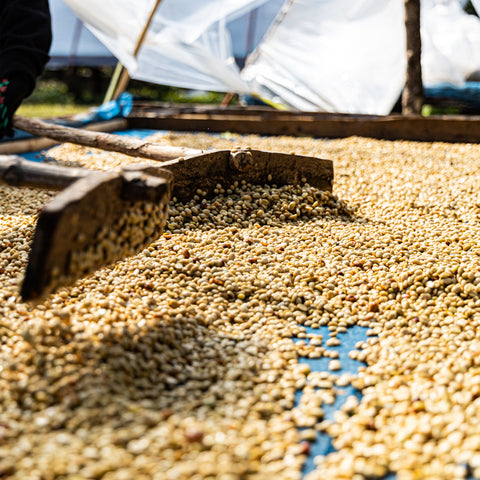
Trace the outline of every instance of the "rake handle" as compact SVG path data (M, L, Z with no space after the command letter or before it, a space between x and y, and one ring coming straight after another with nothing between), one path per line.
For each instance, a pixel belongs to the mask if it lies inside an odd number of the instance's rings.
M65 167L30 161L25 160L18 156L12 155L10 156L0 156L0 185L6 185L18 187L24 187L43 188L56 190L60 190L80 179L88 175L92 171L84 169Z
M178 147L165 146L140 140L134 139L114 134L88 131L84 129L74 128L59 125L45 122L37 119L32 119L16 115L13 120L14 127L39 137L47 137L53 139L62 143L65 142L122 153L130 156L150 159L160 161L172 160L181 157L185 157L202 153L200 150Z

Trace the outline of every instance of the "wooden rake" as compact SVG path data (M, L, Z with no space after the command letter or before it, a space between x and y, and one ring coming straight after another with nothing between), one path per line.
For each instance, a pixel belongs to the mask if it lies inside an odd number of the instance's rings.
M35 299L119 259L137 252L159 236L167 219L167 206L172 194L180 201L189 201L200 188L208 196L212 196L218 184L229 185L236 181L254 184L294 185L307 183L321 190L332 191L333 161L313 157L249 149L223 150L198 150L180 147L172 147L112 134L88 131L15 116L14 126L31 134L65 142L117 152L140 158L160 161L159 166L137 163L123 168L121 172L102 172L85 169L55 166L22 160L17 157L0 157L0 179L10 185L63 189L42 211L39 216L21 293L23 300Z

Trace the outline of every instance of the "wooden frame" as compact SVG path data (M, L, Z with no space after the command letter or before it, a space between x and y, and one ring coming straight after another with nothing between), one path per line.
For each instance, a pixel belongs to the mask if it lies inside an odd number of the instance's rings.
M236 107L222 108L207 106L170 106L157 104L137 103L128 118L129 128L140 128L181 131L230 132L245 134L307 136L322 138L342 138L352 136L359 136L390 140L436 141L451 142L477 143L480 138L480 116L451 115L424 117L417 115L404 116L399 114L385 116L279 111L266 107Z

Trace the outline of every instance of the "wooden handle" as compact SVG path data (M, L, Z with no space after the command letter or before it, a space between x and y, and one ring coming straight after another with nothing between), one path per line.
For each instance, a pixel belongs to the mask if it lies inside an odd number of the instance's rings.
M86 169L72 168L53 165L37 162L27 161L18 156L10 155L12 156L0 156L0 184L5 184L11 186L22 186L60 190L91 173L91 171Z
M153 143L147 142L109 133L95 132L77 128L73 128L45 122L37 119L32 119L16 115L13 121L14 127L37 136L50 138L61 142L65 142L122 153L131 156L145 158L153 160L164 161L184 157L201 154L202 151L188 148L165 146Z

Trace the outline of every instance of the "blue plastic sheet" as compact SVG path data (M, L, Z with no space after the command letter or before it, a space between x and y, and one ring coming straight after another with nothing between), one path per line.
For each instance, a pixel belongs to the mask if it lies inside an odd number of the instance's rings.
M339 374L346 373L356 374L360 366L365 364L352 359L347 355L350 351L355 349L355 344L359 341L366 341L367 337L366 333L367 329L359 326L354 326L348 329L346 333L336 335L341 342L341 346L327 348L338 351L342 369L336 372L330 372ZM330 437L326 433L317 432L316 441L311 443L309 456L304 465L303 472L305 474L315 469L314 458L319 455L326 455L334 450ZM351 386L339 388L342 391L337 394L335 403L331 405L325 405L321 408L325 411L325 419L333 420L334 413L340 409L348 396L354 395L360 398L361 396L360 392ZM325 357L320 359L302 359L300 363L307 363L310 367L311 371L328 371L328 364L331 359ZM307 328L307 333L314 333L323 335L324 340L328 339L329 335L328 327L321 327L318 329ZM297 402L300 400L301 392L297 392Z
M424 93L427 104L429 99L446 99L462 103L474 108L480 108L480 82L467 82L462 85L455 85L447 83L444 83L432 86L424 87Z
M110 120L116 118L122 118L126 117L131 113L133 106L133 96L127 92L124 92L115 100L110 101L103 104L98 107L91 109L85 120L89 122L97 122Z

